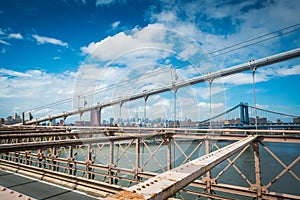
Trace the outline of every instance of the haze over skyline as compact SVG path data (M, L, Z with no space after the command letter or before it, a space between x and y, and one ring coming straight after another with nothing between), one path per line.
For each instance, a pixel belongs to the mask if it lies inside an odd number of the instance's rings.
M300 47L300 2L291 0L263 1L224 1L210 0L178 1L156 0L152 1L114 0L62 0L46 1L34 0L30 1L13 0L0 2L0 117L4 117L57 101L68 99L62 107L46 107L34 116L42 116L89 105L152 89L172 82L176 79L183 80L236 65ZM300 100L299 89L300 71L299 58L258 69L255 76L256 80L257 103L259 107L300 116ZM214 113L219 113L244 101L253 106L253 89L251 71L216 80L212 84ZM196 120L207 118L209 114L209 92L207 84L198 84L177 92L178 119L190 118ZM169 93L149 97L147 104L147 117L172 119L173 93ZM137 112L143 117L144 99L125 105L122 111L125 118L130 118ZM104 110L104 117L118 117L118 107ZM103 92L85 97L77 98L80 94L98 90ZM222 49L253 38L255 39L231 48ZM118 89L108 90L112 85L116 85Z

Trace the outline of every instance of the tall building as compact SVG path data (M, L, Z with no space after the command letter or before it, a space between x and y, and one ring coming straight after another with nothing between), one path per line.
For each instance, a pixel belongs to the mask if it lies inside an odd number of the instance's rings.
M296 117L294 118L293 119L293 123L295 123L299 124L300 122L300 117Z
M110 118L110 119L109 123L112 124L114 123L114 118Z

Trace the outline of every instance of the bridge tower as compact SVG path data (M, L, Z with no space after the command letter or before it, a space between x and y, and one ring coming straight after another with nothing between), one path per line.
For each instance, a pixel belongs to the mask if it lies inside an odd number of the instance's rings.
M90 126L99 126L101 123L101 109L94 109L96 110L91 110L90 113Z
M240 105L240 124L244 125L245 124L249 124L249 115L248 104L246 103L241 102Z

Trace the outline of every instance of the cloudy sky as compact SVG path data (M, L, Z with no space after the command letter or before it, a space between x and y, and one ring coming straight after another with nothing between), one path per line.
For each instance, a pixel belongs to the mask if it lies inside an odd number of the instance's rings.
M31 110L36 118L112 100L124 97L201 75L300 47L300 3L296 0L249 1L185 0L155 0L151 1L131 0L12 0L0 2L0 117L6 117L15 113ZM300 98L299 92L300 69L299 58L258 69L255 76L258 107L296 115L300 115ZM243 102L253 105L253 89L251 71L212 81L212 105L215 114ZM176 91L177 119L190 118L194 120L206 119L209 115L209 90L208 83L202 83ZM149 97L146 104L147 117L173 119L173 92L166 93ZM122 117L144 116L144 99L122 105ZM119 117L119 106L103 109L103 118Z

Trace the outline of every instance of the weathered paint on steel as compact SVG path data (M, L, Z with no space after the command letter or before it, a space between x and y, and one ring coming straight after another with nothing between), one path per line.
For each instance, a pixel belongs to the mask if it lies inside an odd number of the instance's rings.
M183 188L203 174L212 168L244 147L249 144L257 138L257 136L248 136L248 137L220 149L211 153L201 157L169 171L165 172L136 185L126 189L127 192L135 193L141 195L145 199L157 200L160 199L166 199L174 194L178 191ZM115 194L117 195L109 198L110 199L118 199L119 194Z

